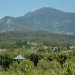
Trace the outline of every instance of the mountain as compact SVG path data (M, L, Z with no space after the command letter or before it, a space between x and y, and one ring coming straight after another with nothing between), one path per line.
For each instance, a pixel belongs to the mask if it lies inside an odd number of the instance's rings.
M23 16L18 17L14 18L14 17L7 16L1 19L0 20L0 32L13 31L33 31L42 30L47 31L52 33L67 34L75 34L75 13L69 13L65 12L55 9L47 7L43 7L45 8L36 9L38 10L28 12L28 13Z

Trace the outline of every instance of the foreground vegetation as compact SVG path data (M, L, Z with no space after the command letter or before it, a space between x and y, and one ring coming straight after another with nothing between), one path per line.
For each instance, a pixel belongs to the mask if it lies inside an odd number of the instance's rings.
M53 38L54 35L49 36L51 35L49 35L45 37L45 35L40 35L40 36L39 38L36 34L35 39L32 35L33 38L24 38L22 34L21 33L22 37L18 38L15 38L20 35L16 34L16 37L12 37L14 38L13 40L11 36L11 38L7 36L7 38L6 39L1 36L0 39L0 75L75 75L75 71L74 73L75 67L75 49L74 36L70 37L61 35L61 37L59 34L60 41L59 39L54 39L57 37L58 38L58 36L57 36ZM19 55L21 55L26 59L22 60L15 60L14 58ZM4 36L4 34L0 34Z
M56 52L48 53L42 52L38 53L40 52L34 53L35 52L30 52L26 51L28 52L22 51L24 52L20 52L17 50L12 50L12 53L9 49L8 51L0 52L0 75L11 75L9 74L14 75L75 75L74 68L75 70L75 51L67 52L62 51L60 52ZM25 57L25 59L23 60L14 60L14 57L18 55L19 54Z

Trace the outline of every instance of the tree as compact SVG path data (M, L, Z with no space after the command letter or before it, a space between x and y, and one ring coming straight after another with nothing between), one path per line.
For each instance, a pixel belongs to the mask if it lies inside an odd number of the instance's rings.
M30 61L33 61L34 63L35 68L36 67L40 58L37 54L31 54L30 57Z
M65 75L72 75L72 67L70 63L67 68L67 71Z
M8 67L9 69L9 66L13 61L6 53L5 55L0 57L0 65L6 70Z
M40 48L39 48L38 52L46 52L46 50L42 47Z
M65 64L65 62L67 58L67 56L65 55L61 55L63 54L59 55L57 58L57 60L60 64L62 69L64 62Z
M52 61L54 59L53 56L49 56L48 59L50 61Z

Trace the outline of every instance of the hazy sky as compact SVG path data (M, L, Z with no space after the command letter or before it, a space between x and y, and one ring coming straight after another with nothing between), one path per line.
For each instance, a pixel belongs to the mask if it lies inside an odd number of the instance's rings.
M71 12L75 13L75 0L0 0L0 18L4 17L5 16L14 16L12 17L22 16L28 12L39 8L46 7L50 7L54 8L67 12Z

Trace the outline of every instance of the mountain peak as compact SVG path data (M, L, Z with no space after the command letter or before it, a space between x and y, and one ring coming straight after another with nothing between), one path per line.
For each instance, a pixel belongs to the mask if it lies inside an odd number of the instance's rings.
M30 12L25 15L24 16L15 18L8 16L5 17L0 20L0 31L2 31L2 30L7 28L8 31L8 29L11 30L21 30L19 31L26 30L30 30L28 31L33 30L41 30L48 31L52 33L59 33L64 34L68 33L75 34L75 13L66 13L62 11L52 8L48 7L44 7L39 9L34 9Z
M51 15L49 16L54 15L55 15L55 14L59 16L62 14L63 14L65 13L61 11L53 8L48 7L44 7L39 9L34 9L23 16L26 17L31 16L35 16L35 15L39 16L43 15L43 16L47 15Z
M32 13L38 10L39 9L33 8L30 12Z

